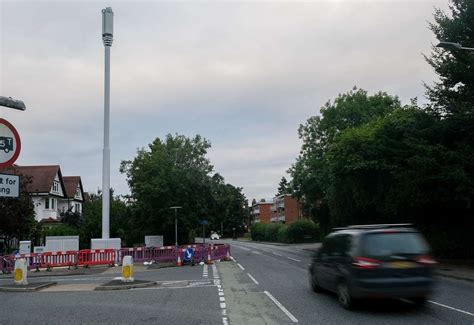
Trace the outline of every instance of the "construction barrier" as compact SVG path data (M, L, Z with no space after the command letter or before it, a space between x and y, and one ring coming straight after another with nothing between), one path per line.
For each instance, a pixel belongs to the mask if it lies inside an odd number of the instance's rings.
M198 244L194 245L185 245L178 247L173 246L155 247L151 247L123 248L119 250L110 249L94 250L89 249L77 251L53 252L23 254L0 256L0 272L5 273L11 273L14 268L15 260L19 258L25 258L28 270L45 268L49 270L56 267L72 267L82 266L86 267L96 265L110 265L119 264L122 260L124 256L131 256L134 262L164 262L177 263L178 257L183 262L186 249L192 248L194 253L193 257L193 261L197 263L202 262L212 263L212 261L221 260L228 260L230 256L230 246L227 244L213 244L201 245Z
M63 252L59 251L60 252L47 252L40 254L41 264L41 268L45 268L48 270L55 267L66 267L66 266L70 268L71 266L78 267L78 251L67 251Z
M93 265L114 265L116 261L116 250L112 249L98 249L94 250L89 249L83 250L78 251L78 265L86 267Z

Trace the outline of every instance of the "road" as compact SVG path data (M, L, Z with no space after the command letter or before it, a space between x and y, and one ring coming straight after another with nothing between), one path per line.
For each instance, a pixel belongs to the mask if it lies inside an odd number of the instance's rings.
M229 240L234 261L203 265L168 268L159 268L137 265L135 269L135 279L157 281L156 287L114 291L94 291L94 288L111 280L120 275L120 268L101 269L89 274L78 274L51 276L45 272L30 275L29 282L56 281L57 285L37 292L27 293L0 293L0 324L62 324L67 323L106 324L154 323L165 324L243 324L247 325L270 324L468 324L474 324L474 283L470 282L440 278L434 294L426 307L421 310L404 301L373 302L353 311L344 310L338 304L334 295L327 293L315 293L310 290L308 280L308 267L312 253L299 246L282 246ZM10 276L0 276L0 284L12 283Z
M355 311L348 311L341 308L338 304L335 296L329 293L315 293L310 290L308 279L308 269L312 253L293 246L284 246L238 241L229 241L232 247L232 255L243 273L246 273L249 278L261 292L267 291L294 317L293 321L288 315L287 322L292 322L296 319L301 324L445 324L474 324L474 283L460 280L453 280L446 278L438 278L436 289L427 306L422 309L416 309L408 302L396 301L372 302L368 305L362 306Z

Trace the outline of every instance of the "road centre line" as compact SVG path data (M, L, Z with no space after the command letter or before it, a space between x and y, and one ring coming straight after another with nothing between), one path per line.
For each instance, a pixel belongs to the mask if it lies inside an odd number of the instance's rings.
M274 252L273 253L273 254L279 256L283 256L281 254Z
M286 257L289 259L297 262L301 262L301 260L295 259L290 257Z
M292 322L297 323L298 323L298 320L275 298L267 291L264 291L264 292L279 308L289 317Z
M472 313L462 310L452 307L439 303L434 301L428 300L428 302L433 304L438 305L442 307L456 311L462 313L472 316L474 316L474 313Z
M238 265L240 269L244 271L246 269L239 263L236 264Z
M257 285L259 285L259 283L251 274L247 273L247 274L252 281Z

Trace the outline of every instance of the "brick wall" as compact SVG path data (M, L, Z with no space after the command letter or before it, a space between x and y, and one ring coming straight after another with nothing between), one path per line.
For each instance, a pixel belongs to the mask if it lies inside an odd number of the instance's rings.
M298 220L299 218L299 207L297 199L294 198L290 196L285 196L284 198L285 212L285 223L288 225Z

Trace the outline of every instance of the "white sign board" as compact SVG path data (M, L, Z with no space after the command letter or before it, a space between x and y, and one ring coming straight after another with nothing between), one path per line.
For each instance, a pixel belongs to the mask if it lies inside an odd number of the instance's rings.
M27 254L31 253L31 241L20 241L19 249L19 253L22 254Z
M91 249L121 249L121 239L119 238L111 238L107 239L91 239Z
M19 196L19 192L20 180L19 176L15 175L0 174L0 197L7 197L18 198Z
M163 246L163 236L145 236L145 246L148 247L159 247Z
M71 251L79 251L79 236L46 236L46 244L43 252Z

